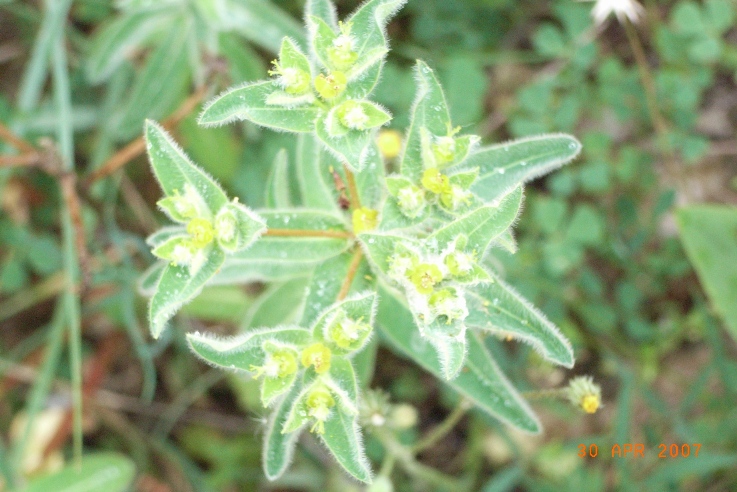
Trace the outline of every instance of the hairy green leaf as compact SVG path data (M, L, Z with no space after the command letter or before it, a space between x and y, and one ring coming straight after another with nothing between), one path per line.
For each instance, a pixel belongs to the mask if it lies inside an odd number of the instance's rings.
M297 327L277 327L252 330L237 336L220 338L204 333L187 333L187 341L192 351L210 365L224 369L246 372L251 373L251 366L259 366L263 364L265 357L263 343L267 341L278 342L288 346L305 344L311 339L309 330Z
M509 334L531 345L545 358L557 364L570 368L574 363L573 351L570 343L550 321L528 301L495 275L491 275L491 281L476 286L468 291L469 315L465 321L468 326L505 334Z
M315 268L309 283L308 292L300 325L305 326L312 326L319 315L335 301L346 277L354 255L347 251L338 256L333 257L326 260ZM362 262L349 291L362 291L373 287L373 281L366 278L370 271L366 263Z
M322 145L313 135L299 134L297 143L296 173L303 207L319 209L334 212L338 212L337 197L337 190L332 185L332 179L330 175L330 168L339 167L339 163L330 155L322 149Z
M552 171L572 160L580 153L581 145L574 137L562 134L554 134L526 138L479 149L470 156L461 167L466 168L478 167L480 171L479 179L473 184L472 191L485 200L494 200L504 195L519 185Z
M403 153L400 162L400 172L414 182L419 182L423 172L422 130L425 129L435 136L443 136L447 134L450 123L450 118L444 92L434 72L422 61L418 60L415 70L417 85L417 90L410 117L410 125L408 129Z
M259 125L277 130L297 132L312 132L315 126L314 122L318 114L318 109L312 106L287 107L275 104L269 104L266 99L279 88L273 81L261 81L231 88L218 96L206 104L198 120L199 124L206 126L216 126L239 120L248 120Z
M265 429L262 453L262 464L266 477L270 480L275 480L282 475L291 462L299 432L285 433L281 432L290 409L302 387L298 384L293 386L289 393L277 403L270 416Z
M194 165L168 134L155 122L148 120L145 126L145 132L148 154L154 173L164 192L168 197L184 194L189 187L207 204L211 213L215 213L228 202L227 196L211 177Z
M266 185L266 190L265 203L267 207L274 208L288 208L292 206L290 194L289 176L288 155L286 149L281 149L277 154L274 159L271 172Z
M340 411L333 411L324 424L325 432L319 435L343 469L358 480L365 483L371 483L372 477L370 466L364 452L361 433L355 416L350 416Z
M171 264L167 265L161 276L154 295L150 300L149 309L150 330L154 338L158 338L165 328L167 323L182 306L193 298L198 295L209 279L213 277L224 261L225 257L223 251L218 248L211 248L207 254L205 262L191 275L189 267Z
M455 379L446 383L472 401L478 408L523 431L534 433L540 432L541 426L537 418L523 399L502 373L481 341L472 333L467 334L467 355L464 367ZM377 315L377 325L385 339L401 354L409 358L439 378L443 379L443 372L432 345L422 338L415 326L411 314L405 304L397 298L394 292L382 287L379 291L379 303Z
M467 250L471 251L475 250L482 256L490 244L510 227L516 219L521 209L523 193L521 186L514 189L509 193L499 199L497 204L485 205L465 215L437 230L427 239L437 242L439 249L453 241L461 234L465 234L468 238Z

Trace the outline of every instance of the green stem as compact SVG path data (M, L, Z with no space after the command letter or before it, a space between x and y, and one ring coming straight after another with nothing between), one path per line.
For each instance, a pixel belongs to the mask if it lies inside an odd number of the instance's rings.
M23 113L30 111L37 105L42 93L47 74L49 57L54 49L61 45L60 41L63 37L63 28L65 24L67 15L71 5L71 0L47 0L44 2L46 11L40 28L35 40L30 59L25 70L18 94L18 109Z
M389 466L393 465L393 461L398 460L404 471L416 480L428 483L445 490L457 492L466 489L459 480L436 470L417 461L412 450L401 444L391 432L383 428L376 428L373 433L385 448L389 456L385 460L385 464L392 463L386 467L390 470ZM384 467L382 467L382 474L384 471Z
M59 302L56 307L50 326L46 348L45 359L31 389L25 408L25 412L27 420L21 436L13 445L10 451L10 461L14 470L21 470L21 463L30 438L31 431L34 426L36 416L41 409L49 393L62 354L65 324L63 303Z
M211 387L223 379L226 375L220 370L213 369L199 376L184 392L183 391L162 415L151 434L160 435L164 440L181 416L191 404L197 400Z
M81 342L81 311L78 293L79 265L75 242L75 230L69 203L62 198L62 223L64 267L66 272L66 287L62 297L63 304L69 329L69 343L71 370L73 411L73 443L75 462L81 467L83 433L82 426L82 365ZM59 38L53 45L52 60L54 95L58 113L57 136L62 169L63 173L74 172L74 146L72 120L71 97L64 33L60 33ZM57 2L67 7L63 12L67 12L71 0Z
M412 447L412 452L416 454L432 446L436 443L451 431L465 414L472 406L470 402L464 399L461 399L457 406L453 409L443 421L431 431L421 440Z

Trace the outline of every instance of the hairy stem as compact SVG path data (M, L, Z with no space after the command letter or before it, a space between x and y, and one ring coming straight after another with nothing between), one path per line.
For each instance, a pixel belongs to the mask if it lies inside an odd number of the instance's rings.
M344 164L343 166L346 177L349 195L351 206L351 208L355 210L361 208L361 204L355 179L354 175L350 169Z
M347 274L342 284L336 301L342 301L347 295L359 268L363 255L363 250L357 246L348 268Z
M262 236L281 237L305 237L328 238L350 239L352 236L348 231L332 231L312 230L290 229L275 229L271 228L264 232Z

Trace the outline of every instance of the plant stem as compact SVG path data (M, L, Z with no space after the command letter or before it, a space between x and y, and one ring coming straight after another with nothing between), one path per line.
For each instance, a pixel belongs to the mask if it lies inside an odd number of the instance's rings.
M526 399L537 399L560 398L564 398L567 394L567 387L562 388L558 388L542 390L537 390L521 392L522 396Z
M137 138L118 151L97 169L91 173L85 178L84 183L87 188L97 181L112 174L124 166L132 160L145 152L145 138L142 136ZM170 116L161 123L165 129L169 130L187 116L202 100L207 92L207 85L203 85L194 93L184 100L177 110Z
M0 122L0 139L4 140L14 147L20 152L25 154L36 153L35 147L25 140L21 138L16 135L6 126Z
M414 456L412 451L398 441L393 434L386 429L382 428L375 428L374 434L392 457L385 460L385 463L391 462L396 459L407 473L416 480L420 480L432 484L445 490L458 492L464 489L459 480L440 472L417 461Z
M3 321L30 307L54 296L63 291L67 284L64 272L59 272L50 276L38 283L18 292L11 297L0 304L0 321Z
M361 204L359 195L354 175L347 165L343 164L344 171L346 176L347 184L351 206L355 210L361 208Z
M442 422L431 431L421 440L412 447L412 452L416 454L432 446L436 443L452 430L464 415L472 406L470 402L464 399L461 399L457 406L450 412Z
M0 156L0 167L30 167L38 165L40 161L40 157L38 153L34 151L28 152L19 155L5 156Z
M69 344L71 368L73 411L73 444L76 466L81 466L83 433L82 424L82 364L81 341L81 318L78 288L79 268L75 242L75 238L79 232L75 227L72 207L66 196L62 196L63 212L62 216L63 250L64 265L67 283L65 291L62 296L62 300L69 329ZM67 66L66 47L62 33L53 45L52 62L55 100L59 117L57 130L62 173L74 173L74 147L71 108L71 96ZM67 7L71 2L66 0ZM83 241L84 237L78 239Z
M628 20L623 23L627 37L635 58L640 74L643 86L645 90L646 101L653 125L656 131L662 138L667 134L667 125L658 108L656 87L648 64L644 50L635 29Z
M363 252L360 246L356 246L354 254L349 265L348 271L339 291L337 298L337 301L342 301L347 295L359 268L363 256Z
M289 229L273 229L269 228L262 236L283 237L303 237L326 238L333 238L348 239L353 236L347 231L331 231L311 230Z

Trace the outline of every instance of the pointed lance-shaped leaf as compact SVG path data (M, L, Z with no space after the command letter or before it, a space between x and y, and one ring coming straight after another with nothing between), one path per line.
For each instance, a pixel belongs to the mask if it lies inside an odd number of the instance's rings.
M354 416L349 415L342 411L333 411L324 424L324 433L319 435L332 454L345 471L358 480L365 483L372 483L372 473L364 450L361 432Z
M410 125L407 132L406 140L400 163L400 172L414 182L419 182L423 172L422 139L422 128L427 129L432 134L438 136L447 134L450 123L450 116L444 92L434 72L422 61L418 60L415 69L415 75L417 86L417 90L410 116Z
M300 384L295 384L287 394L276 405L268 419L264 434L262 453L262 463L265 474L268 479L273 481L279 478L291 463L299 432L285 433L281 432L289 411L302 388Z
M447 382L451 387L469 399L480 409L497 418L525 432L538 433L541 429L541 424L531 409L503 374L482 342L472 331L467 336L467 354L464 366L455 379ZM423 338L415 327L411 314L405 304L398 297L396 292L383 288L379 292L379 304L377 314L377 327L381 330L383 337L398 353L407 357L439 378L443 379L443 372L434 349L430 343Z
M407 0L368 0L359 7L347 20L352 26L351 35L356 38L357 44L355 50L358 55L356 64L346 73L350 82L348 89L349 96L355 98L363 98L372 92L381 75L382 62L389 48L385 30L389 19L395 15Z
M249 83L229 89L206 104L198 120L199 124L206 126L218 126L238 120L248 120L258 125L282 131L300 132L312 132L314 128L314 121L318 114L318 108L311 106L303 106L287 107L275 104L269 104L267 98L279 89L272 80L253 83Z
M192 163L182 150L160 126L151 120L146 120L145 131L147 150L153 171L164 192L168 196L176 196L185 192L185 189L192 189L207 205L212 215L228 202L227 196L217 183L203 171Z
M454 379L463 367L466 356L466 325L461 321L455 321L452 327L445 326L437 320L423 329L425 339L429 341L433 346L437 354L443 378L448 381Z
M467 168L478 167L480 171L479 179L473 184L472 191L485 200L495 200L521 184L548 173L571 161L580 153L581 145L574 137L563 134L553 134L526 138L478 149L460 167Z
M335 6L331 0L307 0L305 7L305 23L309 26L309 18L314 17L318 18L325 22L331 29L336 30L338 29L338 23L336 10Z
M466 321L467 325L485 330L511 335L529 344L548 361L570 368L574 365L574 354L570 343L562 333L538 310L526 299L495 275L491 274L491 281L477 286L470 290L468 296L469 304L469 315Z
M481 257L492 242L506 231L515 221L521 209L523 193L521 185L499 199L495 204L485 205L459 218L434 232L428 239L436 241L441 248L453 241L460 235L465 234L468 238L467 251L476 251Z
M192 273L191 267L169 264L164 270L157 286L156 291L149 304L149 317L151 334L154 338L158 338L165 328L167 323L182 306L199 294L209 279L213 277L224 261L225 255L221 249L213 247L206 254L204 263Z
M224 338L219 338L210 334L196 333L187 334L187 341L192 351L210 365L224 369L251 372L251 366L262 366L266 355L262 344L267 341L277 342L289 346L300 346L310 341L310 332L303 328L291 326L252 330L240 335Z

